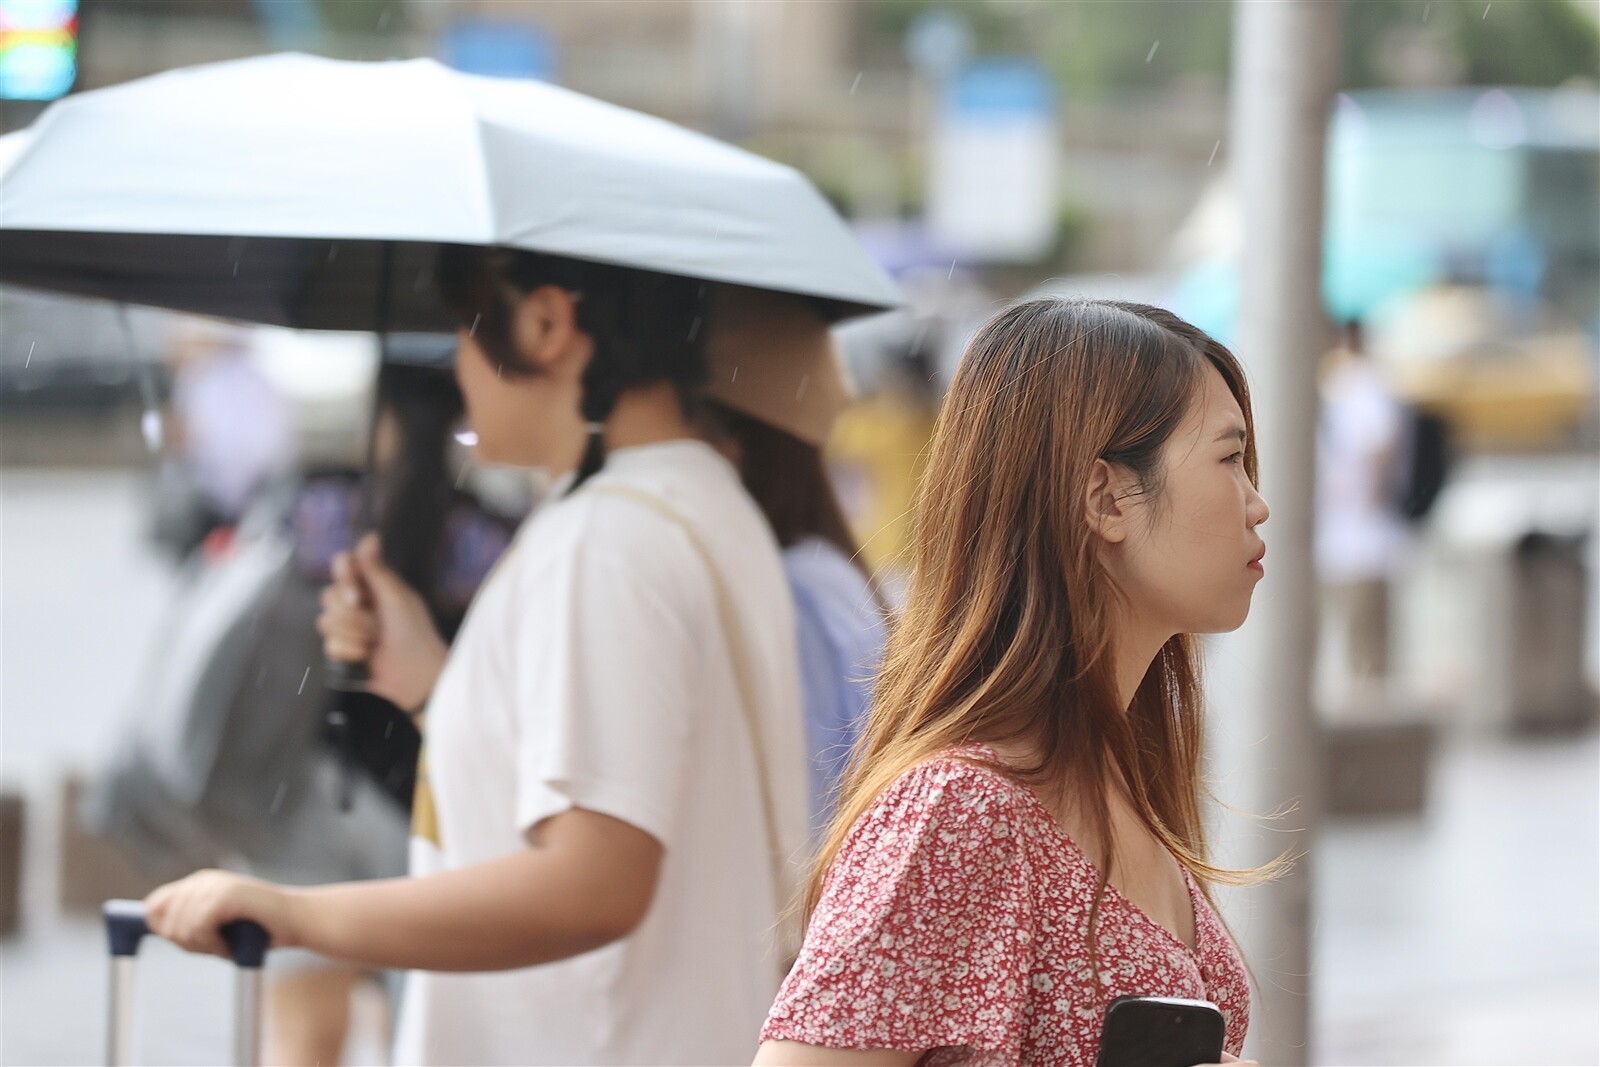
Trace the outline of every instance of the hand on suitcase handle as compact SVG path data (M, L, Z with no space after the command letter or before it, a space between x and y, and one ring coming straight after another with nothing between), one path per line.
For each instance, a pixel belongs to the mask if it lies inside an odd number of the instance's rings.
M112 957L136 956L143 937L151 933L145 914L143 901L113 900L105 903L103 909ZM233 962L241 968L261 968L271 941L267 930L257 922L241 920L223 925L219 932L228 945Z
M229 871L203 870L158 888L145 897L145 920L150 931L191 952L231 958L231 947L221 932L237 920L251 920L264 928L274 948L300 947L308 906L304 893Z

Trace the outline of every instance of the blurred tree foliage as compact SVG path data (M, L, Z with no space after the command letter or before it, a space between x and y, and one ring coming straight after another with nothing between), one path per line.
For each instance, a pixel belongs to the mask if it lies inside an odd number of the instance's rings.
M1133 89L1170 87L1197 76L1224 83L1228 73L1231 0L891 0L868 0L858 7L864 42L879 55L899 47L908 29L922 12L939 9L961 16L971 28L975 54L1019 53L1035 56L1056 72L1063 90L1084 97ZM1344 88L1382 87L1404 81L1395 53L1405 46L1434 52L1453 82L1553 86L1575 76L1600 77L1600 28L1571 0L1344 0Z
M1466 85L1495 84L1526 86L1554 86L1574 77L1600 78L1600 28L1572 0L1482 0L1346 0L1344 18L1344 70L1348 88L1379 87L1393 83L1384 68L1385 48L1410 35L1426 35L1448 49L1460 63L1458 82Z
M400 0L317 0L316 5L323 26L329 30L340 33L390 35L398 34L405 24L405 4Z

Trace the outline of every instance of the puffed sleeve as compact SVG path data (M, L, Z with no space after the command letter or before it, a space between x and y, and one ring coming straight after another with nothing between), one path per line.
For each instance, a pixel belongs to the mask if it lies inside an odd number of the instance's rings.
M999 774L960 759L944 758L920 765L901 777L855 824L831 868L800 954L771 1011L762 1036L831 1048L919 1050L958 1047L1003 1054L1019 1051L1035 935L1027 864L1018 840L1021 787Z

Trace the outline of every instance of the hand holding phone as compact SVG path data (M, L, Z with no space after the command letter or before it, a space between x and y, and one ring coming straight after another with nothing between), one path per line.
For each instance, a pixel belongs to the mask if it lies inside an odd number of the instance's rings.
M1105 1015L1096 1067L1191 1067L1222 1062L1225 1021L1219 1009L1209 1002L1165 997L1122 996L1112 1001Z

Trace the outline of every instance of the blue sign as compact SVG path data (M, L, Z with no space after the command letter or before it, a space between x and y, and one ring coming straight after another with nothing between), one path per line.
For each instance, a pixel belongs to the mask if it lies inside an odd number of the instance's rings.
M555 44L541 28L526 22L498 19L458 21L445 32L440 42L439 57L446 65L465 73L499 77L524 78L553 81L555 76Z
M949 110L964 118L975 115L1033 117L1052 115L1056 104L1056 88L1048 74L1032 60L1014 58L985 60L972 63L962 70L952 85L947 98Z

